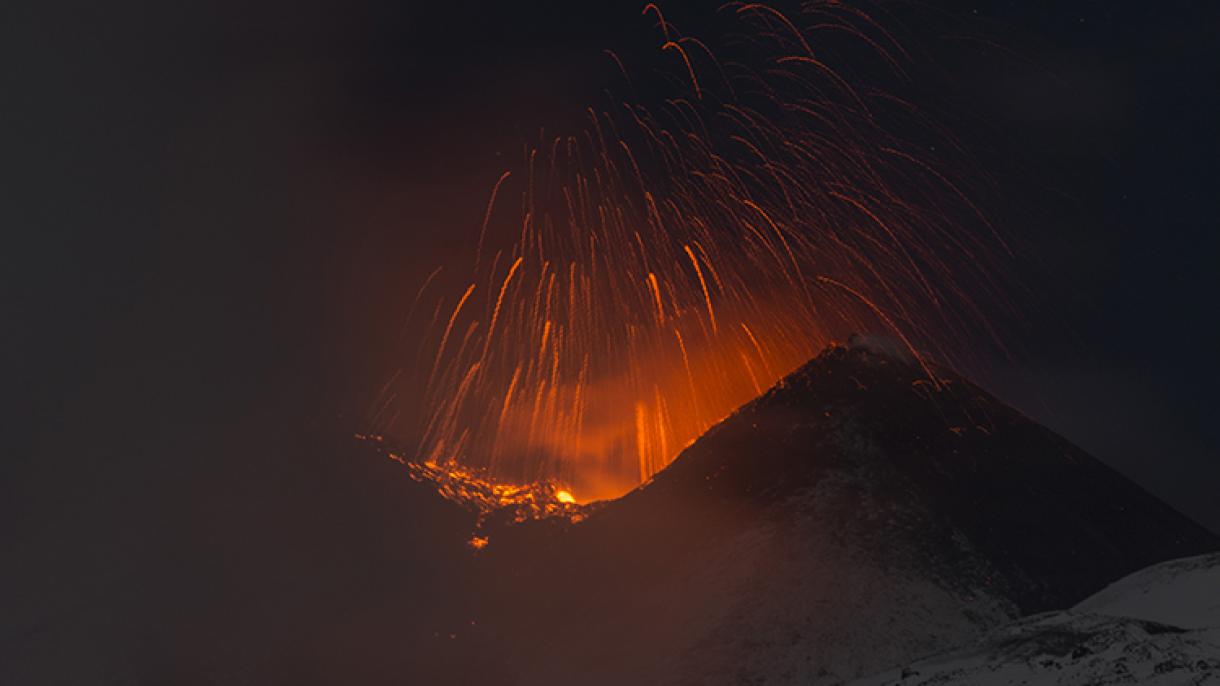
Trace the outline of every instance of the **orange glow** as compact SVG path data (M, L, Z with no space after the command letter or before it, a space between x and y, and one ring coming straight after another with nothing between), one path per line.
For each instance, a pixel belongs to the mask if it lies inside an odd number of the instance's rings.
M837 3L811 3L818 22L795 22L772 8L752 2L736 11L768 58L731 80L706 45L680 36L651 3L663 36L660 52L676 51L683 61L670 80L680 90L654 110L628 101L601 112L589 108L587 130L577 135L541 138L527 148L521 169L501 174L492 189L476 246L474 279L463 279L438 301L414 359L422 360L423 372L394 379L394 391L384 391L374 416L406 419L374 421L373 430L415 438L417 473L463 501L544 513L580 502L616 497L653 477L693 440L833 341L856 331L880 333L900 341L918 361L979 328L980 313L967 293L991 295L990 237L957 229L947 212L978 217L977 209L948 177L879 123L884 109L908 127L926 128L926 118L877 89L850 84L810 50L819 28L854 36L895 66L902 49L861 11L839 13Z
M488 477L484 471L461 466L453 462L442 464L410 460L391 448L384 436L373 434L355 434L355 438L368 444L389 458L405 466L409 477L416 481L429 484L436 488L439 495L478 513L480 526L487 513L509 510L512 520L519 522L529 519L564 518L574 523L583 520L588 506L577 504L571 491L545 480L522 484L514 484ZM476 535L467 543L478 550L487 544L487 538Z

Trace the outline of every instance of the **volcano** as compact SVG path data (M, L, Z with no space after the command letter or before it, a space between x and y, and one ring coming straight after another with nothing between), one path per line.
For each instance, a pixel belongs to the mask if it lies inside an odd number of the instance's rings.
M757 684L834 683L865 676L965 643L1025 615L1070 607L1122 576L1154 563L1220 549L1219 539L1057 435L951 371L863 345L831 347L701 436L651 480L618 500L583 507L578 515L511 521L512 517L479 517L415 482L408 496L428 502L429 520L414 525L446 528L452 542L478 534L479 548L448 546L433 585L422 591L440 610L408 617L405 667L425 683Z

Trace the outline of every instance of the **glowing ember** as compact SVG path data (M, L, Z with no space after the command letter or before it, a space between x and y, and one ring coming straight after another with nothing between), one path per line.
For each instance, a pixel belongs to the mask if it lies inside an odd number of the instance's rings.
M490 478L484 473L452 463L442 465L431 462L418 462L409 460L389 446L382 435L355 434L355 438L372 446L387 457L406 466L409 478L432 485L441 496L478 513L480 525L485 517L494 513L507 513L510 521L521 522L530 519L563 518L573 523L582 521L592 506L577 504L572 493L553 482L545 480L523 484L512 484ZM471 547L482 547L471 541Z
M732 6L748 30L749 54L722 62L702 43L661 20L663 65L677 57L672 76L684 88L656 108L620 101L608 111L588 110L588 129L579 135L542 138L527 150L521 170L504 173L492 188L475 256L474 277L435 300L417 364L399 371L380 397L373 421L375 430L417 438L416 469L462 500L540 513L585 499L613 498L642 483L668 464L685 445L832 341L857 330L885 331L919 359L922 351L945 352L939 341L967 340L987 323L966 292L992 294L988 256L1004 245L992 232L955 229L949 213L986 224L963 192L916 150L896 138L894 130L927 131L928 121L907 103L875 88L852 85L811 50L825 34L856 36L880 64L900 75L903 48L870 17L838 2L812 3L797 21L758 4ZM508 226L516 240L493 252L485 239ZM513 217L499 210L506 195L521 203ZM442 280L434 272L417 295Z

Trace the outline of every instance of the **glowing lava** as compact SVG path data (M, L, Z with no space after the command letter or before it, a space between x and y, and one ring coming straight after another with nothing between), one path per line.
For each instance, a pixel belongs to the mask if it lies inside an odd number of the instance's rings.
M617 496L649 479L694 439L832 341L857 330L886 332L918 358L923 350L944 352L941 342L970 339L987 324L967 292L993 296L988 256L1004 246L960 188L895 130L929 131L928 119L904 101L878 88L848 82L812 49L821 40L856 40L876 62L901 78L904 50L877 22L857 9L829 2L812 4L795 20L759 4L729 5L746 28L749 50L726 61L662 20L661 59L679 58L670 82L683 85L655 107L620 101L604 112L589 108L587 130L574 135L541 137L527 149L521 168L501 175L490 193L470 280L455 281L449 293L433 272L420 291L443 290L418 312L428 320L415 363L400 369L377 402L373 430L414 438L417 468L443 473L442 486L478 501L548 507ZM496 250L494 237L504 232L515 238ZM505 197L518 203L518 212L504 212Z

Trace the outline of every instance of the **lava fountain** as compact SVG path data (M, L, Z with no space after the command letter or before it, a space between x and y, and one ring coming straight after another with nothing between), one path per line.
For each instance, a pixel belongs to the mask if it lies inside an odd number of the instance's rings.
M952 150L952 138L901 97L836 71L819 46L853 44L894 81L905 79L906 50L870 14L837 2L815 2L791 17L763 4L732 3L723 8L740 26L725 58L698 38L682 35L652 3L643 9L659 35L655 59L669 96L647 104L622 99L588 111L583 132L541 137L527 145L520 167L504 172L490 190L470 277L447 290L435 271L418 292L414 317L424 333L413 361L398 371L374 404L372 431L410 438L415 462L504 485L547 483L561 503L616 497L646 481L703 432L834 340L857 330L882 331L920 359L927 354L950 356L953 342L989 336L987 321L972 295L996 298L994 259L1008 249L940 159L927 155L929 138ZM638 85L617 54L606 51L627 84Z

